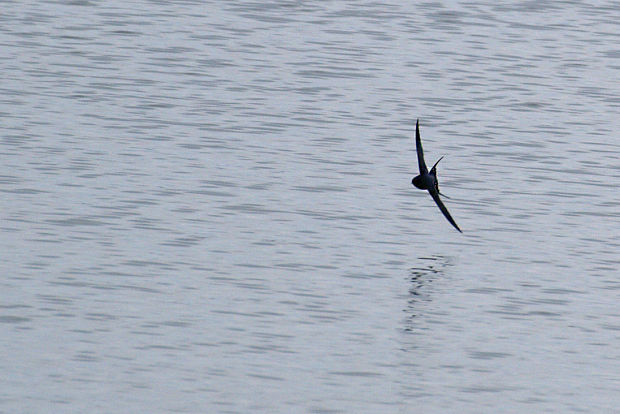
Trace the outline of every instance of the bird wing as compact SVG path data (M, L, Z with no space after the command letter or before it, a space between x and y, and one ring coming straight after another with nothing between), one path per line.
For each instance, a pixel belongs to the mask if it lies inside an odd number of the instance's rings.
M419 120L417 120L416 125L416 147L418 160L419 170L421 175L424 174L428 173L428 171L424 158L422 145L420 136L419 127Z
M443 214L446 218L458 231L462 233L461 229L458 226L443 203L440 198L439 192L434 187L428 190L434 200Z

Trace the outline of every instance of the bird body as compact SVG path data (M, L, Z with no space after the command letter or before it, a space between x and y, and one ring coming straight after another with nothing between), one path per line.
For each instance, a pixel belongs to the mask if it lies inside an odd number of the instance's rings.
M412 183L416 188L424 190L428 190L434 187L436 183L436 177L428 173L426 174L417 176L412 179Z
M458 231L462 233L462 231L456 223L443 203L440 197L441 194L439 190L436 168L442 157L436 162L429 172L425 163L419 129L419 120L416 121L416 146L419 170L420 174L412 179L412 183L416 188L429 191L430 194L441 211L446 218Z

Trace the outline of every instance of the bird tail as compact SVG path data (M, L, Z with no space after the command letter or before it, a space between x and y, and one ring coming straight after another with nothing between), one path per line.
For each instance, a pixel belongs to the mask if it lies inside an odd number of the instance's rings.
M444 194L438 190L438 192L441 196L446 198L447 199L451 199L451 197L449 197Z
M434 165L431 170L431 174L435 174L436 172L436 167L440 161L445 157L443 155Z

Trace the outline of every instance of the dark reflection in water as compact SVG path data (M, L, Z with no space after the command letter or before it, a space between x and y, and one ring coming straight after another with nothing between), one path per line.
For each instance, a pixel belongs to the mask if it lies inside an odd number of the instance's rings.
M435 256L431 257L419 257L420 266L410 268L408 278L410 282L407 298L407 304L404 310L406 314L406 318L404 330L411 333L415 328L414 319L419 316L423 308L420 302L430 302L432 298L430 291L430 286L436 279L442 275L446 266L448 266L448 258L441 256Z

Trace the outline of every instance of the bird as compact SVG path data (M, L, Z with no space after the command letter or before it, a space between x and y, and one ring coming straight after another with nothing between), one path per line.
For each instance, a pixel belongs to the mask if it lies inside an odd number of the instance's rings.
M448 198L439 191L436 168L438 164L443 158L443 156L436 162L429 172L424 159L423 151L419 129L419 118L416 123L416 146L419 170L419 174L412 179L412 183L417 189L428 190L431 196L447 220L462 234L462 231L451 216L448 210L441 200L440 195Z

